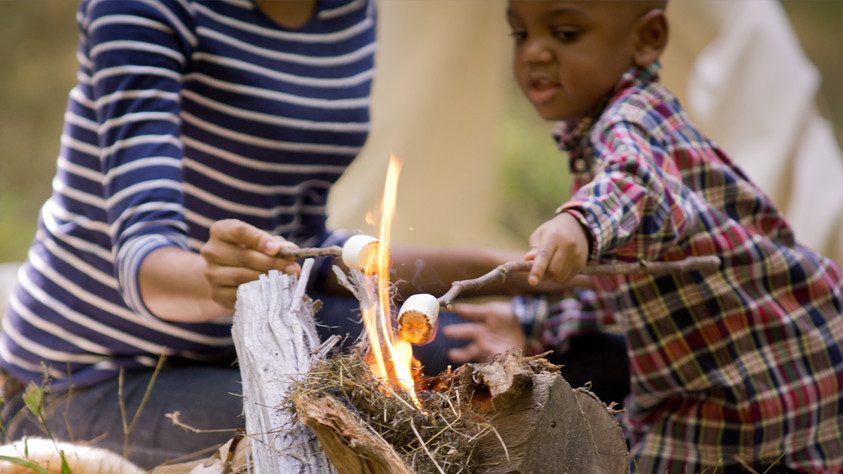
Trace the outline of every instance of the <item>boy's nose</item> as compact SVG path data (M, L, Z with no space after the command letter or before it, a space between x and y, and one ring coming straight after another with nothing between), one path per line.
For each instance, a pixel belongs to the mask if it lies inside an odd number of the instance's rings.
M535 62L542 63L551 61L553 58L553 54L544 41L539 40L535 40L527 43L522 50L524 59L528 62Z

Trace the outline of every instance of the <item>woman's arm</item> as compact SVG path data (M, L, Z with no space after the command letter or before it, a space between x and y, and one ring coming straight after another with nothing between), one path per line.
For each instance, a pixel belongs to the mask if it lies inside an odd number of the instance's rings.
M154 315L165 320L193 323L205 322L229 316L233 313L237 287L241 284L258 279L260 275L274 269L291 274L299 273L300 269L295 260L275 257L281 248L293 244L241 221L231 219L216 222L211 226L209 240L203 246L200 254L170 246L156 248L144 258L139 270L139 283L143 302Z

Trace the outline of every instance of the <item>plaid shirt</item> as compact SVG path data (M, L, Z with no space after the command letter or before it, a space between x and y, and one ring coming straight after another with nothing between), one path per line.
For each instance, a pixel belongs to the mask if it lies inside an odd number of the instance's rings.
M646 69L633 68L624 75L597 119L560 124L560 148L569 152L574 182L574 196L557 211L573 213L591 233L591 262L620 261L677 261L690 256L717 255L723 260L721 271L704 274L696 271L662 276L641 275L594 277L595 290L579 294L589 301L567 299L550 309L548 319L536 329L542 342L553 347L577 332L614 317L627 336L632 392L626 403L625 425L636 472L700 472L707 468L744 465L769 466L778 459L784 465L809 472L843 472L843 285L838 265L797 244L791 229L771 202L718 147L689 124L675 97L657 82L658 64Z

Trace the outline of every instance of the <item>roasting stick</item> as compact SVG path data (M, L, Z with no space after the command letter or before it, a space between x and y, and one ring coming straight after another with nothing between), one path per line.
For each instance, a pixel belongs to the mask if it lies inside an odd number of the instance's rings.
M344 264L351 268L362 271L366 263L378 250L379 242L377 238L362 234L351 236L342 247L336 246L288 249L284 248L277 253L278 257L287 258L291 257L298 258L325 257L323 256L341 257Z
M306 258L330 256L337 257L342 255L343 248L336 246L331 246L329 247L299 248L290 250L285 248L278 252L277 256L284 258L294 257L295 258Z
M451 304L462 291L481 288L500 278L505 278L509 273L530 271L533 263L529 261L513 261L502 264L486 274L474 279L464 280L453 282L447 293L437 299L431 295L419 294L407 299L399 312L397 323L399 336L414 344L424 344L430 342L434 336L440 306L451 311ZM696 270L706 272L718 270L722 261L716 256L701 256L699 257L689 257L683 260L667 262L644 262L628 263L622 262L588 265L579 274L584 275L619 275L641 273L655 275L669 273L678 273Z
M505 278L509 273L530 271L533 263L529 261L510 261L477 278L453 282L449 290L442 296L437 298L429 294L418 294L410 296L401 307L397 320L398 337L414 344L424 344L430 342L434 336L440 307L451 309L451 304L463 291L481 288L500 278ZM687 257L683 260L667 262L640 262L630 263L622 262L588 265L579 274L584 275L619 275L641 273L655 275L669 273L678 273L697 270L705 272L716 271L722 262L718 256ZM353 235L342 247L284 249L277 253L279 257L309 258L326 256L341 257L344 264L350 268L361 270L377 251L380 243L376 238L363 234Z

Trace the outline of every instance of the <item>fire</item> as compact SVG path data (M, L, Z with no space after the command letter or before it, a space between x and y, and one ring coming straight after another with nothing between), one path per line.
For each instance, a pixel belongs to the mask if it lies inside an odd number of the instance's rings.
M389 288L390 249L389 245L395 209L398 179L402 165L394 156L390 156L382 203L378 252L367 263L364 270L366 276L376 276L376 295L379 305L373 305L364 310L362 319L370 345L371 369L378 378L388 383L398 383L419 407L420 404L415 394L414 382L412 374L413 355L411 343L396 338L392 322L391 303ZM373 281L369 277L366 281Z

